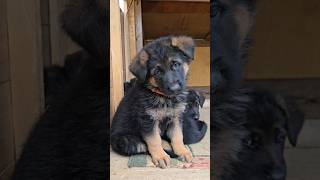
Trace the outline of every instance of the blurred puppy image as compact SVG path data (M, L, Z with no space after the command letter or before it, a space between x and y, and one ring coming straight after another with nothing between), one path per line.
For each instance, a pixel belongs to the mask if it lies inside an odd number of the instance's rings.
M155 40L144 47L137 55L129 70L136 76L137 81L134 85L121 101L113 120L111 128L111 143L113 150L123 155L130 155L149 152L151 155L153 163L162 168L168 167L170 163L170 157L163 149L161 142L161 136L166 135L171 141L171 145L175 154L181 157L181 159L191 162L193 158L191 153L185 146L183 140L182 124L183 114L186 108L188 92L186 90L186 82L189 66L194 57L194 42L192 38L185 36L167 36Z
M212 29L211 54L211 89L213 101L212 111L213 123L211 123L212 134L211 135L213 155L212 157L213 163L211 172L215 180L285 180L286 176L286 166L283 154L286 136L290 143L295 146L304 121L304 115L296 106L292 100L281 95L265 89L253 87L244 87L243 82L243 71L246 60L247 50L251 43L250 34L252 28L254 24L256 0L215 0L211 2L211 25Z
M241 82L242 82L243 66L247 52L247 48L250 44L250 39L249 34L254 23L255 11L255 0L215 0L211 2L211 40L211 83L211 93L218 94L225 94L240 86Z
M65 58L65 67L59 67L54 70L46 69L45 84L46 82L46 97L52 96L45 111L41 116L29 135L19 158L16 163L14 172L12 178L14 180L40 180L49 179L53 180L72 179L108 179L108 173L109 159L108 155L109 133L109 129L105 126L109 123L108 112L109 108L108 93L109 88L107 83L110 79L106 76L109 72L108 62L109 54L109 2L97 0L72 0L62 15L61 22L64 29L71 38L83 48L83 51L74 54ZM54 90L55 87L59 89Z
M291 145L296 146L298 137L304 121L304 115L289 98L285 98L280 95L261 88L243 88L235 91L230 96L222 98L213 108L213 112L215 120L212 126L213 136L212 135L213 149L213 160L214 164L212 172L215 180L285 180L286 176L286 166L283 154L286 136L288 138Z

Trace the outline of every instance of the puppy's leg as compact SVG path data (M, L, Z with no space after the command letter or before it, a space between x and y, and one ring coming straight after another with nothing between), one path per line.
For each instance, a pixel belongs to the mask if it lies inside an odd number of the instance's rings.
M152 157L152 160L155 165L161 168L165 168L170 166L170 156L163 150L162 145L162 141L160 135L158 126L156 125L154 128L153 132L151 132L151 134L144 136L144 139L148 147L148 150ZM156 122L155 124L157 124Z
M184 161L191 162L193 158L192 154L185 146L183 142L182 124L181 123L178 117L177 117L173 119L173 123L170 127L168 131L168 136L171 140L171 143L174 153L178 155Z

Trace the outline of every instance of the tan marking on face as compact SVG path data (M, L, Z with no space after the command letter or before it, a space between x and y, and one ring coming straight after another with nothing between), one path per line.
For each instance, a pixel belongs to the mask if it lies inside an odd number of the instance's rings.
M251 15L247 8L243 6L238 6L240 7L236 7L234 15L236 21L237 27L238 25L238 30L240 38L240 45L242 44L249 32L252 25L252 20Z
M189 66L188 63L183 63L183 67L184 69L185 75L187 75L189 70Z
M139 55L139 59L141 64L144 65L145 65L148 59L149 59L149 55L146 53L148 52L146 52L143 50L142 50Z
M159 124L156 120L155 126L153 131L150 135L145 137L144 139L147 145L149 153L151 154L153 163L157 166L159 166L163 168L164 168L170 164L170 159L169 155L166 154L164 150L163 150L161 137L159 131L160 133L159 126L158 128ZM162 167L164 162L165 165L166 166Z
M169 131L168 135L171 140L171 144L174 152L179 156L182 156L187 162L191 162L193 158L192 154L185 146L183 142L183 135L181 126L180 118L177 117L173 119L173 125Z
M157 85L155 78L154 80L154 77L151 77L149 80L149 82L152 86L157 87L158 87L158 83Z

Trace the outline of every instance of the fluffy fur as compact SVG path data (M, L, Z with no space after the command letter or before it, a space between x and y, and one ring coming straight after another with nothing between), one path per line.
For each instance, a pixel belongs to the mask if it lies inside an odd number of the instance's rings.
M54 100L56 96L63 92L64 89L70 81L74 80L79 75L85 64L86 59L88 59L91 57L84 51L82 50L66 56L64 64L64 66L58 66L58 65L47 67L44 70L44 78L45 96L45 100L46 106L50 104Z
M205 99L204 95L200 92L196 90L190 89L188 89L187 101L187 105L185 110L183 114L183 119L182 123L183 131L183 140L185 144L193 144L198 142L202 140L207 130L207 125L204 121L200 121L200 117L199 108L203 106ZM135 77L128 82L125 83L125 94L130 91L131 88L134 87L137 80ZM170 141L170 139L166 137L162 137L165 139L169 141Z
M193 144L198 142L203 139L207 130L207 125L204 121L200 121L200 117L199 108L203 106L205 99L205 97L199 92L195 90L189 89L189 93L187 97L187 104L185 112L183 114L183 120L182 124L183 132L183 140L185 144Z

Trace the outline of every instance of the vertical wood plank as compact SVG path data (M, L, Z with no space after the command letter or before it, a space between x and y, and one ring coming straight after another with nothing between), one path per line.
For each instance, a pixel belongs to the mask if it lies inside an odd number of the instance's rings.
M15 155L14 148L14 135L13 128L12 115L11 96L11 92L10 83L9 81L5 83L0 83L0 179L3 178L3 175L8 168L13 164L15 159L14 156Z
M21 0L7 0L7 13L9 48L10 66L12 102L12 116L14 124L15 142L16 154L18 158L20 154L24 143L30 131L43 109L43 89L41 51L41 33L40 4L40 0L31 0L27 1Z
M10 72L8 40L7 23L7 13L6 0L0 0L0 180L9 180L9 176L11 175L14 162L15 162L14 141L14 133L12 115L11 92Z
M124 54L125 62L124 60L125 76L125 81L129 81L133 76L130 72L129 70L129 66L131 61L130 50L130 40L129 25L128 10L128 3L131 3L127 1L124 1L124 19L123 23L124 35Z
M142 19L142 15L141 0L135 0L135 10L134 8L135 14L135 21L136 27L135 25L136 41L136 50L137 52L141 50L143 47L143 34Z
M128 25L129 37L129 41L130 59L130 63L135 56L137 52L136 39L136 32L135 13L135 5L134 7L135 1L134 1L130 4L128 4L129 8L128 9L127 15L128 19Z
M112 84L112 88L110 90L111 95L112 99L111 100L111 107L110 111L112 117L118 105L122 98L124 93L123 90L123 55L122 50L123 46L122 42L121 25L119 2L116 0L114 1L110 1L110 39L111 65L112 73L110 76Z
M8 46L7 22L6 9L6 0L0 0L0 83L3 82L8 81L9 79L9 73Z
M128 31L128 35L127 39L129 40L128 45L129 43L128 49L129 47L129 60L127 64L130 64L137 53L139 51L143 48L143 34L142 21L142 17L141 0L132 0L127 6L128 8L127 13ZM130 72L128 67L127 65L126 74L128 74L128 80L134 77Z

